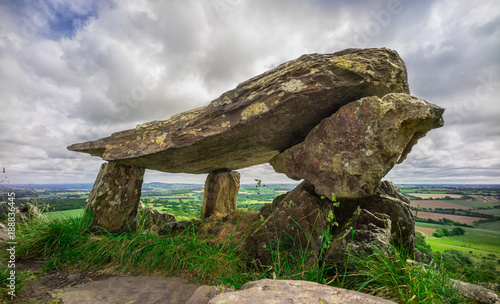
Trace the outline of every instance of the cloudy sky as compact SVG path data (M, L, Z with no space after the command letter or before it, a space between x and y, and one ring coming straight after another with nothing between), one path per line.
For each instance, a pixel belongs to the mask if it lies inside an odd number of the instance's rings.
M500 3L496 1L431 1L391 0L374 1L284 0L177 0L168 1L106 0L79 1L51 0L42 1L0 0L0 168L4 166L10 183L37 183L93 182L103 160L86 154L67 151L66 146L73 143L96 139L147 121L168 119L173 114L204 105L243 81L304 53L332 53L346 48L385 47L397 50L407 65L412 94L446 108L445 127L431 131L416 147L404 163L396 166L386 178L398 183L500 183ZM291 181L266 164L241 170L243 182L253 182L256 177L266 183ZM182 182L204 182L205 176L146 171L145 181Z

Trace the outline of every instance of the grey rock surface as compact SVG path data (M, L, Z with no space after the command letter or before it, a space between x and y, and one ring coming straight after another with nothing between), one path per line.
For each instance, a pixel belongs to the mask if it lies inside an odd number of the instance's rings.
M145 169L141 167L131 166L116 162L110 162L102 164L92 189L86 202L86 210L91 209L93 216L93 226L101 227L105 229L109 232L125 231L136 230L136 225L137 215Z
M452 284L458 288L460 294L467 298L475 300L478 304L500 304L500 296L495 292L485 287L456 280L452 279Z
M218 295L209 301L209 304L227 304L231 303L246 304L291 304L340 304L344 303L357 304L395 304L394 302L382 299L369 295L349 290L329 286L307 281L289 280L273 280L265 279L244 284L240 291L225 293Z
M442 126L444 109L420 99L407 94L399 93L390 93L381 98L374 96L363 98L345 105L337 112L321 121L307 136L304 141L286 150L272 159L270 163L277 172L284 173L289 177L296 180L305 179L314 185L316 193L331 198L333 193L339 199L345 198L350 199L366 197L373 195L381 180L397 163L401 163L420 138L424 137L429 130Z
M333 220L333 206L331 201L325 198L322 198L314 192L314 187L305 181L285 195L280 195L273 203L262 209L260 214L264 220L248 238L246 248L251 251L255 258L265 265L271 261L270 254L270 248L279 248L287 250L297 250L301 248L300 252L308 254L311 259L319 258L324 240L323 232L331 228Z
M204 196L201 211L201 219L204 219L216 214L222 216L227 215L235 210L236 210L236 201L240 185L240 173L236 171L229 171L225 170L223 171L216 171L209 174L206 180L204 188Z

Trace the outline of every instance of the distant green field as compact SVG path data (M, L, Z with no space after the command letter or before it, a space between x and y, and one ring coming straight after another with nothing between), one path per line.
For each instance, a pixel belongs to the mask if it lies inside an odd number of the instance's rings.
M500 258L500 239L497 237L483 235L471 233L466 233L465 235L457 236L436 238L434 237L426 237L426 242L431 246L432 250L442 252L453 249L467 253L481 254L485 255L493 253Z
M493 223L488 223L480 224L478 228L474 228L462 227L467 233L485 235L499 238L498 241L500 247L500 227L499 229L500 222L491 222ZM416 223L417 226L439 229L445 228L449 230L453 229L456 226L451 226L435 224L419 222Z
M54 218L73 217L79 217L83 215L84 211L84 209L82 208L80 209L74 209L70 210L58 211L49 212L45 213L49 218Z
M500 216L500 208L496 208L494 209L485 209L477 210L477 212L478 212Z
M271 202L269 201L265 201L251 200L247 200L249 201L245 201L244 204L266 204ZM238 205L238 202L237 203Z
M500 232L500 221L494 221L496 222L491 222L479 224L478 227L480 229L482 229L487 230ZM500 243L500 240L499 241Z
M470 207L477 208L481 207L486 208L491 208L498 204L499 203L489 202L476 201L462 200L446 200L446 201L457 204Z

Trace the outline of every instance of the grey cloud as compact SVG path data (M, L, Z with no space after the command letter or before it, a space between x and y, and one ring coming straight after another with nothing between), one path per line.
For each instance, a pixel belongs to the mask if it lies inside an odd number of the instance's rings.
M82 2L46 1L36 5L27 1L10 1L0 4L0 60L1 152L1 166L8 166L15 182L93 181L102 159L66 151L65 146L72 143L95 139L146 121L166 119L174 114L204 105L241 82L304 53L337 51L344 48L385 46L397 50L407 63L412 94L447 108L444 127L431 132L417 145L404 163L395 167L388 176L396 182L493 181L499 176L500 126L497 118L499 114L500 70L498 29L500 10L493 1L485 1L482 6L466 1L445 2L400 0L399 12L387 14L390 5L399 1L263 1L228 0L206 1L191 0L136 3L132 1L88 1ZM243 183L253 183L256 177L266 182L293 182L266 164L241 170ZM204 183L205 176L171 174L147 171L147 181L193 182ZM46 14L49 22L36 22L37 11ZM481 79L496 74L485 88Z

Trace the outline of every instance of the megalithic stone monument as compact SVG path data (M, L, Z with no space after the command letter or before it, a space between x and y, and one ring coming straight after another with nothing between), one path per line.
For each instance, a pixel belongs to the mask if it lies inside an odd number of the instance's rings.
M116 166L131 166L137 170L147 169L177 173L212 174L207 180L203 216L218 213L227 213L234 208L233 196L238 183L233 176L220 185L230 182L232 191L221 196L210 192L216 176L221 175L220 170L234 170L272 161L276 168L293 178L305 178L328 195L331 189L338 189L339 185L329 185L325 188L320 177L312 181L312 176L325 173L321 171L308 173L301 169L303 164L289 160L302 158L309 169L319 162L320 151L315 151L307 157L310 142L317 142L314 138L307 140L307 136L326 118L336 119L334 114L346 105L370 96L375 108L385 100L384 96L391 93L400 93L398 99L411 103L417 102L409 93L406 68L403 61L396 52L385 48L371 49L349 49L331 54L314 54L304 55L239 84L235 89L226 92L206 106L176 115L167 120L145 123L133 129L115 133L108 137L68 146L68 150L86 153L103 158ZM355 153L335 151L339 156L331 155L335 161L325 167L329 176L326 180L337 180L331 177L331 172L359 172L354 170L363 170L366 174L353 174L349 176L349 185L363 185L362 191L357 191L356 187L342 187L344 196L352 199L373 195L382 177L398 160L402 160L419 138L432 128L442 125L442 110L436 107L415 118L409 117L404 125L393 125L398 142L395 148L390 151L390 162L375 176L370 176L370 163L363 163L359 168L342 156ZM136 189L139 179L139 171L125 182L118 173L119 169L112 169L107 184L113 188L114 181L126 188ZM90 199L88 208L104 210L117 202L110 196L98 201ZM340 117L345 124L354 123L369 116L344 115ZM364 153L380 153L371 158L374 162L387 159L386 151L369 150ZM364 134L353 132L344 132L346 142L359 140ZM127 218L123 216L121 225L113 225L112 229L122 229L125 225L131 227L132 210ZM135 197L126 196L123 200L132 200L124 205L136 208ZM328 134L336 133L323 130L327 136L319 140L330 141ZM119 189L113 189L114 193L121 193ZM345 170L340 170L337 166L344 166ZM421 127L419 121L426 121ZM376 116L367 118L377 120ZM102 225L102 219L96 223ZM96 184L101 183L98 177Z

